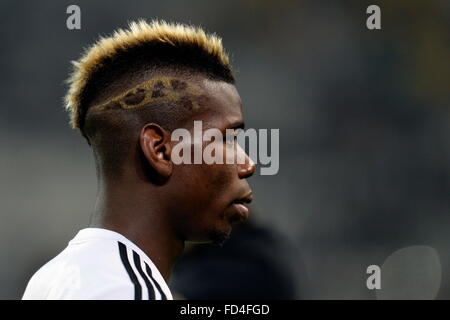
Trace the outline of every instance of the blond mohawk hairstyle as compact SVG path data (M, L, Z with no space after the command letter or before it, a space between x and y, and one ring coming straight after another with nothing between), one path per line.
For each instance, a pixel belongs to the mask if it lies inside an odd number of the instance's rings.
M182 48L186 47L193 48L206 56L215 69L219 70L219 77L229 82L234 82L228 55L223 48L221 39L214 34L206 34L202 29L184 24L173 24L160 20L154 20L149 23L143 20L131 22L128 29L118 29L109 37L102 37L90 47L86 49L79 61L72 61L73 71L68 80L69 89L65 99L65 106L70 116L70 124L72 128L81 130L85 105L84 97L91 80L109 61L113 61L118 56L125 54L134 48L149 44L175 48ZM147 53L151 56L152 52Z

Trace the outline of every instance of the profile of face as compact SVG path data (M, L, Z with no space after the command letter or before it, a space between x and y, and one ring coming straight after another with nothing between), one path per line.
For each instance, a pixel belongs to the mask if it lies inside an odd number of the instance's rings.
M240 156L245 159L244 163L235 161L231 164L223 163L206 164L203 160L201 164L184 164L174 165L170 179L172 184L171 193L172 198L170 212L175 213L174 222L179 233L188 241L221 243L229 237L234 223L246 220L248 215L248 210L245 205L252 201L252 192L246 179L255 172L255 165L245 152L234 140L235 136L227 136L227 129L235 129L242 128L244 124L241 99L234 85L221 81L203 80L202 87L206 90L208 98L208 107L206 111L195 116L190 120L192 125L187 124L186 129L193 133L193 121L202 121L202 130L205 131L212 128L218 129L225 138L221 141L215 141L223 151L224 157L232 149L235 157ZM211 142L203 141L203 148Z

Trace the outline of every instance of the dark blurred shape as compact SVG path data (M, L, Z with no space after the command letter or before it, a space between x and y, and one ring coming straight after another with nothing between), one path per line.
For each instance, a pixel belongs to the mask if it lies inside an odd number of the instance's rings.
M297 286L299 277L305 277L304 268L293 270L293 256L298 260L298 255L288 241L268 228L257 225L252 220L235 228L229 240L221 247L211 244L197 244L187 251L176 266L172 278L171 289L186 299L295 299L299 298Z

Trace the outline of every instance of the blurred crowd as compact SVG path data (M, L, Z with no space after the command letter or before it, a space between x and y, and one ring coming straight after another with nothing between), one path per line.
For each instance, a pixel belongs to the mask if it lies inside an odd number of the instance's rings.
M450 2L445 0L375 1L381 8L381 30L367 30L367 1L254 1L94 1L21 1L3 0L0 4L1 13L0 90L2 99L0 114L0 299L20 299L28 279L37 268L61 250L78 230L88 225L96 194L95 168L90 150L79 134L70 129L62 101L71 60L78 58L84 48L98 37L139 18L158 18L200 25L221 36L232 57L247 128L280 128L280 169L276 176L254 176L249 181L255 191L251 222L235 230L233 238L222 247L193 246L177 266L171 284L180 297L193 298L375 299L384 295L366 287L368 265L379 265L389 276L384 279L404 279L395 285L399 292L397 297L450 299L450 50ZM81 30L67 30L65 22L66 6L77 3L81 9ZM407 255L395 253L415 245L428 250L409 250ZM399 287L416 280L416 286L408 291ZM380 291L393 286L386 282Z

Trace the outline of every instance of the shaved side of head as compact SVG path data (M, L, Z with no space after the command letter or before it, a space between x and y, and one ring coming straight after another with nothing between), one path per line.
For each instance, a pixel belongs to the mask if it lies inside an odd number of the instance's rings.
M123 164L132 149L138 144L140 129L147 123L156 123L166 130L171 131L180 126L207 107L208 103L208 94L201 84L204 79L234 83L234 79L228 57L221 44L221 39L214 35L208 35L202 29L180 24L170 24L163 21L154 21L150 23L140 21L132 22L127 30L118 29L111 37L101 39L86 51L82 58L74 63L74 70L68 82L70 86L66 99L66 108L69 112L71 126L81 132L93 149L98 173L104 176L117 177L121 175Z

